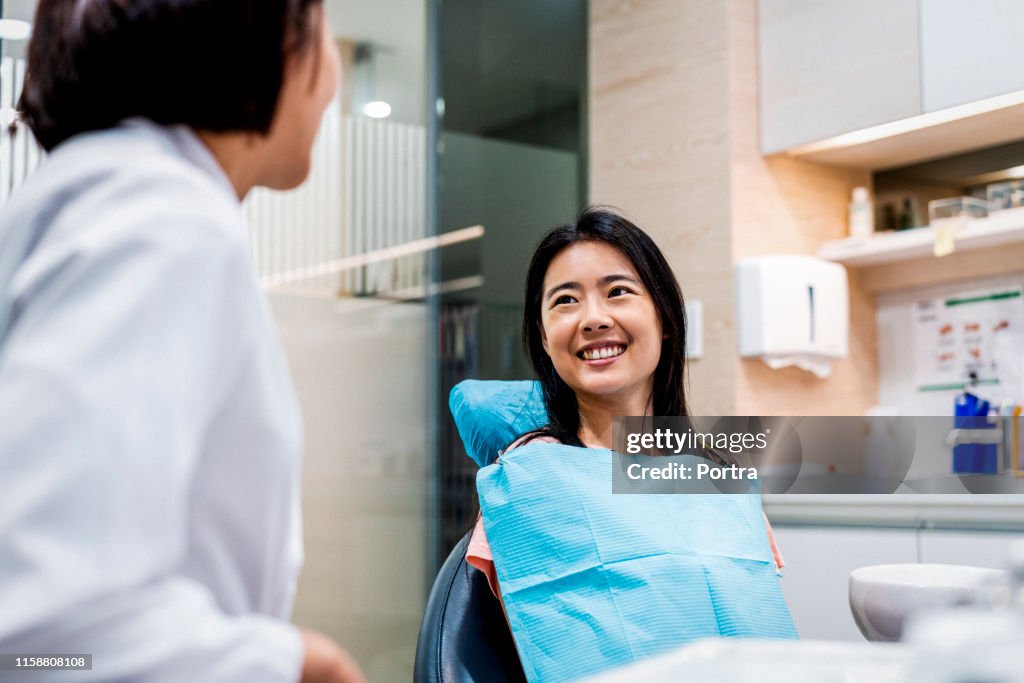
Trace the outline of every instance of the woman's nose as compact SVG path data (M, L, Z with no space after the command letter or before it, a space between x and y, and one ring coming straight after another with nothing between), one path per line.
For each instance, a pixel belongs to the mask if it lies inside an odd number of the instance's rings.
M603 306L599 303L591 303L587 305L583 322L583 331L590 332L611 328L612 324L612 320Z

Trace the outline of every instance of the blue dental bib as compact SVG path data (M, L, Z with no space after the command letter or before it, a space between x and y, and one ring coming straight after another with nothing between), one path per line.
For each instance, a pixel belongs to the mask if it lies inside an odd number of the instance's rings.
M484 524L492 551L508 618L526 675L530 681L566 681L651 657L704 637L797 638L797 633L780 590L758 495L720 494L612 495L613 452L541 443L518 448L478 473L477 484Z

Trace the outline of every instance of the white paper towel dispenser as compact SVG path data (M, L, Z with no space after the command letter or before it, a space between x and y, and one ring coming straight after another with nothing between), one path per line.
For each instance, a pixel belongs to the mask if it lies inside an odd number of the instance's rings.
M823 377L831 373L831 361L847 356L849 319L847 274L841 265L809 256L797 255L774 255L739 261L736 267L738 333L739 352L742 357L761 357L772 367L796 365Z

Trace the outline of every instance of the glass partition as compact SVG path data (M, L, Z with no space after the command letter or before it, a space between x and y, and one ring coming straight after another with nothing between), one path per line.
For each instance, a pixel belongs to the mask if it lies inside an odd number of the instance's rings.
M312 178L294 193L253 192L246 205L254 238L255 256L270 295L300 399L306 428L303 487L306 557L294 614L296 623L324 630L351 651L372 681L411 681L416 641L430 578L427 571L429 465L432 456L429 396L434 342L429 255L438 248L428 210L427 55L427 4L419 0L325 0L343 58L342 87L320 130Z
M585 197L586 38L587 4L581 0L469 0L440 4L439 60L442 113L438 157L439 230L444 234L473 225L484 226L483 238L446 249L440 254L442 280L453 285L443 291L439 323L441 348L438 403L446 407L449 389L464 378L529 379L532 375L521 349L522 294L528 261L541 234L554 225L571 221ZM444 554L468 531L476 517L475 483L476 467L466 456L447 410L441 418L441 547Z

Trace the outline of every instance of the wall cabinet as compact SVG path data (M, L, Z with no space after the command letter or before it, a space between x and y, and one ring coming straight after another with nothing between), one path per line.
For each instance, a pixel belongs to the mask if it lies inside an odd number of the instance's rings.
M962 0L920 0L921 72L923 111L931 112L1024 89L1024 71L1018 68L1024 57L1024 44L1019 31L1024 22L1024 4L1018 0L983 0L975 3Z
M918 33L919 21L918 0L859 0L855 2L795 2L791 0L759 0L759 25L762 152L769 154L842 133L912 116L921 112L921 94Z
M1019 27L1024 25L1024 3L1019 0L859 0L855 2L832 1L759 0L759 40L761 149L764 154L785 152L815 161L864 168L889 168L1019 139L1024 121L1024 71L1017 68L1024 56ZM871 128L870 134L835 139L843 134Z

